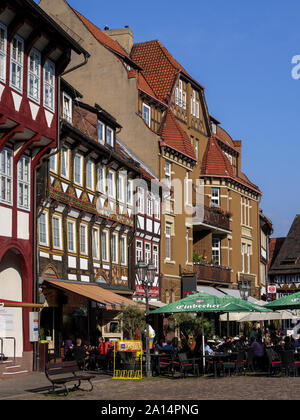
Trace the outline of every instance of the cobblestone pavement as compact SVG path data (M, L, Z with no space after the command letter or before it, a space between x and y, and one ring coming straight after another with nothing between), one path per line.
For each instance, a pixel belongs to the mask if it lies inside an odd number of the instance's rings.
M94 389L91 393L80 391L70 392L68 397L64 397L63 394L49 394L49 383L43 374L32 374L19 379L0 381L0 399L21 400L99 400L140 400L212 400L300 400L300 378L286 377L256 377L250 376L218 378L178 378L174 379L160 378L147 379L140 381L129 381L115 380L106 376L99 376L93 381Z

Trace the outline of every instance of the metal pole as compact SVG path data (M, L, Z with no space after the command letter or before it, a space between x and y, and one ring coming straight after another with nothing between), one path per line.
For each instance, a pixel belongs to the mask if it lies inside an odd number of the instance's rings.
M202 311L201 315L202 327L202 347L203 363L203 374L205 374L206 361L205 358L205 340L204 333L205 335L204 328L204 315Z
M151 377L152 376L151 371L151 361L150 354L149 335L149 325L147 315L148 317L149 307L149 293L148 286L147 282L145 282L144 291L145 289L146 307L146 375L147 377Z

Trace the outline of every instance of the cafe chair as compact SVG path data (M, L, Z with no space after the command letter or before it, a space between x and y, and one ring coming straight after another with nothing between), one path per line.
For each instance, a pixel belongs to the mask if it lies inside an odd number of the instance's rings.
M188 359L187 354L188 353L180 353L178 354L179 364L179 368L184 377L190 372L191 372L199 377L199 363L194 359Z
M291 376L290 375L292 371L294 373L294 377L298 376L298 369L300 369L300 361L295 361L294 352L293 350L287 350L289 351L285 351L282 353L283 357L283 365L285 369L285 372L287 376Z
M228 361L221 361L221 365L223 369L225 375L227 370L229 374L231 377L231 372L233 372L236 374L241 373L241 372L245 373L245 368L246 364L245 355L244 351L240 351L237 355L237 359L236 360Z
M268 368L269 376L271 376L275 371L280 370L281 374L282 373L283 365L282 361L273 351L272 353L272 349L266 349L266 352L268 364Z

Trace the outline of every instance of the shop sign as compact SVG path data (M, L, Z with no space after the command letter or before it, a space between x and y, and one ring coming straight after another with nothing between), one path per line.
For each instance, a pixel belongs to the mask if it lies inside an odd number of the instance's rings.
M153 296L158 297L159 295L159 287L153 287L149 289L149 296ZM145 292L144 288L140 285L136 285L136 295L141 295L145 296Z
M142 366L143 346L142 341L132 340L123 340L114 343L114 372L113 379L139 380L143 378L142 372L143 372ZM119 358L117 357L119 352L124 352L130 353L130 357L126 358L122 364L118 365Z

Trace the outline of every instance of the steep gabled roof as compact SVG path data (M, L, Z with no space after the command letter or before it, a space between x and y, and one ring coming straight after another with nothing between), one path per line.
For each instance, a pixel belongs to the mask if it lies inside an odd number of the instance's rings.
M105 47L124 59L135 67L137 68L139 67L131 58L125 50L117 41L113 39L109 36L103 31L74 9L72 9L78 17L83 23L94 37L98 41Z
M300 274L300 215L296 215L289 232L282 245L276 257L273 261L272 265L270 269L270 274Z
M164 120L160 128L158 133L166 145L171 148L185 156L186 156L195 161L197 160L195 154L194 150L189 137L182 128L176 119L176 118L170 108L167 110Z
M261 194L261 193L258 187L250 182L246 175L242 173L240 177L235 174L232 166L229 160L219 145L217 139L214 137L210 137L208 141L207 147L203 157L200 177L208 177L229 178L248 188L254 190L257 194Z
M158 99L167 104L169 101L169 96L172 90L177 74L180 72L202 89L205 89L199 83L192 78L186 70L182 67L162 44L158 40L154 40L142 43L134 44L131 53L131 57L142 69L143 74L148 83L155 93Z
M269 253L268 270L270 270L285 240L285 237L281 238L271 238L269 242Z

